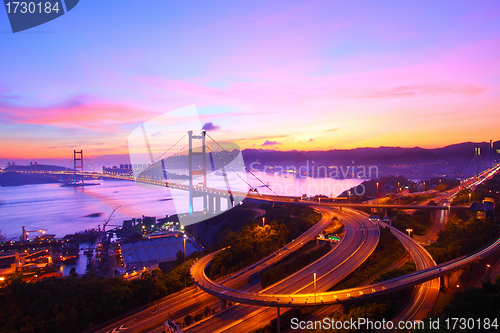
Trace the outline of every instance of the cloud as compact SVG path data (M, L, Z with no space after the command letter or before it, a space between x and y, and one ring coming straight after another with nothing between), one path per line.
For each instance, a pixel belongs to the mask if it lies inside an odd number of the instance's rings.
M267 140L260 146L268 146L277 145L281 145L281 143L276 141L271 141Z
M128 105L99 100L90 96L76 96L54 105L22 105L4 101L0 101L0 120L7 123L16 124L49 125L64 128L81 128L97 130L104 132L115 132L118 126L133 124L145 120L149 117L156 115L156 113L151 112Z
M323 133L325 133L337 131L340 129L336 128L331 128L333 129L324 130Z
M402 85L378 91L370 91L355 97L364 98L390 98L405 97L421 95L427 95L434 96L450 94L462 95L466 95L470 96L479 94L486 90L486 88L474 85L448 85L450 86L442 85Z
M220 129L220 126L217 126L212 123L213 122L208 122L203 125L202 130L211 131L215 131Z
M312 138L308 140L310 141L308 142L311 142L315 140Z

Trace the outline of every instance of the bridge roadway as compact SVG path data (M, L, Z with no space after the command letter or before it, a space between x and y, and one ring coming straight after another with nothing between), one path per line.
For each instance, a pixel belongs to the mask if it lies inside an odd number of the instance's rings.
M286 307L309 306L313 305L332 304L351 302L355 300L367 299L411 287L447 274L462 268L495 252L500 249L500 238L497 238L495 241L481 250L470 255L446 262L442 264L393 279L370 285L337 291L316 293L316 302L314 302L314 293L287 294L250 293L227 288L207 278L205 274L203 265L205 266L210 262L206 260L201 260L192 267L193 279L200 288L212 294L233 302L259 306Z
M440 277L415 286L413 292L409 301L399 314L391 321L395 324L400 321L406 321L423 320L433 308L439 294L440 284ZM391 231L400 241L405 247L416 265L416 269L420 270L432 267L436 265L433 259L428 252L419 247L413 239L409 240L405 240L406 234L391 229ZM430 240L436 241L439 233L449 216L444 209L439 212L436 212L432 227L424 237ZM451 201L459 191L458 187L448 192L440 194L432 199L436 202L441 202L442 199L446 199L446 203L440 205L448 207ZM425 206L430 200L420 204Z
M380 235L379 228L372 222L367 220L367 214L351 211L344 211L342 215L345 228L345 234L342 240L334 250L304 268L258 293L285 293L289 294L306 293L314 293L313 271L317 271L316 288L318 292L327 290L347 276L366 260L376 248ZM230 308L188 328L185 332L236 332L249 331L268 323L275 315L275 311L268 308L257 308L240 304ZM192 268L191 274L197 275L205 275L204 268L212 258L214 253L199 260ZM211 293L210 287L206 292Z
M315 205L315 202L303 201L298 197L290 196L285 196L263 195L250 192L232 191L229 194L227 189L222 189L212 188L194 185L193 190L195 193L216 195L229 198L231 195L237 197L268 201L269 202L285 203L290 202L299 203L307 205ZM77 172L76 174L80 176L104 177L122 180L133 181L151 185L189 191L189 186L186 184L171 182L163 180L157 180L146 178L137 178L127 175L90 172ZM416 205L403 205L391 204L393 205L366 203L344 203L346 202L322 203L320 201L317 205L322 206L330 207L361 208L396 209L416 209ZM454 206L450 207L436 206L418 206L418 209L433 210L455 210L470 209L466 206ZM36 173L43 174L66 175L72 176L75 172L65 171L38 171L34 172L16 171L22 173Z
M440 278L438 277L416 286L413 292L410 300L408 304L398 316L392 320L396 328L397 322L404 321L423 320L432 309L438 297L440 289ZM401 231L386 224L382 223L385 227L389 227L392 233L403 245L407 250L416 266L416 270L424 270L436 266L436 264L431 255L421 245Z
M105 333L124 325L128 328L126 332L139 332L149 328L155 327L161 324L167 319L172 319L177 320L194 311L214 304L218 299L206 293L202 290L196 291L191 288L173 295L168 296L158 302L154 305L139 313L134 314L105 326L100 329L88 331L95 332ZM303 234L287 245L264 259L239 272L224 279L219 282L222 285L235 289L244 288L248 288L248 282L251 276L258 273L290 255L312 240L328 226L337 212L335 210L313 207L322 214L322 219ZM339 215L343 216L342 212L338 211Z

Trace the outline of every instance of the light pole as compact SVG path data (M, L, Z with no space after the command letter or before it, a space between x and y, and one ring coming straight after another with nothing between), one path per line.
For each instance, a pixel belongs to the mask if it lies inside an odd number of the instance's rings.
M400 182L398 182L397 191L397 202L399 205L400 201L400 192L401 194L400 186Z
M321 197L318 198L319 202L319 206L320 205L321 199Z
M348 202L350 205L350 201L351 191L348 191Z
M263 227L264 229L265 222L265 218L264 216L262 222L263 220Z
M315 315L316 317L316 280L317 272L315 271L313 271L314 283L314 305L315 303L314 307Z
M471 204L471 196L472 192L469 192L469 204Z
M411 259L411 243L410 245L411 240L409 240L408 243L408 253L410 256ZM413 232L413 229L407 228L406 230L408 233L408 237L411 238L411 232Z
M379 184L377 181L376 185L376 189L377 203L377 213L378 213L379 197Z

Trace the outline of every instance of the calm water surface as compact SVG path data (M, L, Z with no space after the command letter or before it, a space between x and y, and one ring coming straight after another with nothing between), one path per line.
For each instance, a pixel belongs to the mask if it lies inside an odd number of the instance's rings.
M115 216L110 223L108 229L113 225L121 225L123 220L145 216L163 217L177 213L168 188L147 189L129 181L99 180L100 185L81 188L62 187L58 184L45 184L10 187L0 187L0 231L8 237L21 236L23 224L27 230L48 229L47 233L54 234L59 238L71 233L100 226L113 210L120 206L115 212ZM341 180L318 178L300 178L292 176L281 176L259 172L254 173L280 195L295 195L299 196L305 193L309 195L323 194L336 196L345 190L362 182L358 179ZM263 185L248 175L249 182L255 187ZM273 194L270 190L265 187L259 187L259 192ZM187 211L187 207L178 207L181 213ZM88 217L89 214L102 213L97 217Z

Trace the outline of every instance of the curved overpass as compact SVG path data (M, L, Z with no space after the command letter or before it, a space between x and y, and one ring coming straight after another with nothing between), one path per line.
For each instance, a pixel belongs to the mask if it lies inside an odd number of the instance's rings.
M330 207L327 211L336 212L345 225L345 233L340 243L331 251L314 262L262 291L254 293L248 292L248 294L280 294L284 293L292 295L300 293L314 292L313 271L317 271L316 291L325 291L348 275L370 256L378 244L380 232L374 223L369 221L365 222L367 215L356 212L341 212ZM203 321L188 329L187 332L200 332L229 330L238 331L241 318L245 318L245 325L252 321L268 320L262 318L269 315L265 308L258 309L254 307L241 304L218 314L208 320ZM201 259L192 266L191 273L195 281L200 274L209 281L205 274L206 267L216 253L214 253ZM223 299L227 297L221 297L212 286L202 289L212 295ZM225 294L229 291L238 291L232 288L223 287L221 293Z
M440 277L424 282L424 283L414 289L410 302L397 317L392 320L395 324L401 321L407 321L424 319L425 315L430 311L431 311L437 299L440 288ZM402 243L409 253L416 266L416 270L422 270L437 266L431 255L422 246L402 232L385 224L385 226L391 228L391 233Z
M500 237L496 241L483 249L469 256L460 258L429 268L422 270L397 278L366 286L343 290L330 292L319 292L315 296L313 292L297 294L283 293L285 294L253 293L244 292L233 289L227 288L211 280L205 274L205 268L209 263L214 254L206 256L193 265L191 271L194 282L202 289L208 293L220 298L228 300L233 302L259 306L286 307L306 306L350 302L357 299L367 299L373 297L377 297L383 294L405 289L424 282L435 279L459 269L500 249ZM408 238L408 241L414 241Z

